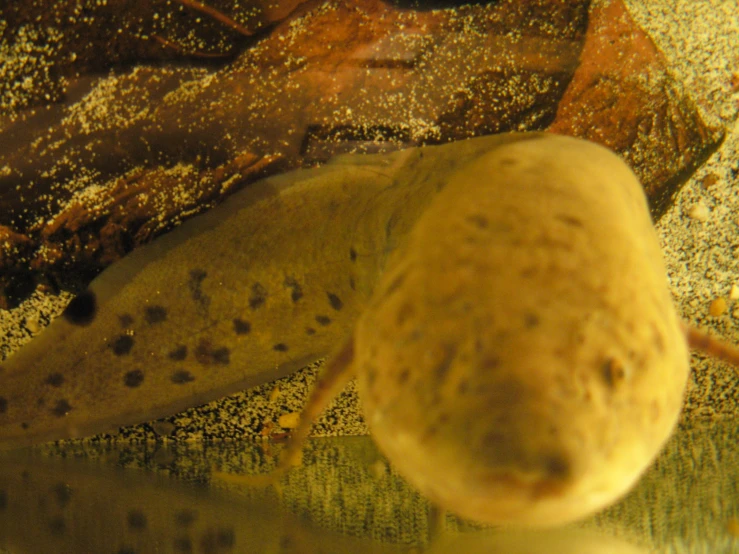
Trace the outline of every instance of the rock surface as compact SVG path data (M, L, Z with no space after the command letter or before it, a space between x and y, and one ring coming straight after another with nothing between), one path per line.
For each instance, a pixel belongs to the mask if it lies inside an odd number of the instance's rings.
M34 79L27 97L0 90L4 110L0 120L0 306L9 306L42 282L64 288L84 285L96 272L134 248L264 175L322 162L339 153L381 151L507 131L544 130L590 138L623 154L644 182L655 216L663 211L675 190L720 143L723 132L705 125L650 40L631 19L620 0L591 7L589 0L515 2L510 1L426 11L375 0L344 2L289 2L253 21L254 35L236 32L231 25L175 2L123 16L135 1L109 2L104 15L94 11L66 25L60 15L71 9L65 0L57 0L37 24L30 16L41 4L8 9L1 48L17 51L22 39L35 46L29 55L43 75L58 75L59 79ZM98 17L101 37L118 20L121 36L97 63L80 30ZM228 12L225 19L249 25L246 12L232 13L215 1L210 6ZM186 48L182 39L197 31L211 37ZM131 41L157 35L143 50L130 47ZM156 16L170 23L152 30L142 25ZM163 65L148 63L162 58L196 63ZM189 13L192 22L172 24L176 13ZM47 82L55 83L42 105ZM61 37L51 49L50 33Z
M678 188L720 145L719 133L704 124L694 104L682 91L681 86L669 73L665 59L648 36L636 25L621 1L613 1L593 9L579 66L560 104L557 116L548 131L582 137L604 145L621 154L635 171L645 188L654 216L661 216Z

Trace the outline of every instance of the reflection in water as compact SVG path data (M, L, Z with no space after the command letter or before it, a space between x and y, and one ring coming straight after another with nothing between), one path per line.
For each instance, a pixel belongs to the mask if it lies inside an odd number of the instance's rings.
M223 488L221 483L208 484L210 469L215 466L232 472L267 472L279 450L275 445L225 443L176 445L164 449L151 444L123 447L69 445L4 454L0 459L0 546L13 554L60 553L240 552L267 553L421 553L437 554L478 553L576 554L586 552L630 554L652 552L739 553L739 541L731 534L729 522L739 512L736 440L738 431L729 423L710 427L682 429L635 490L619 504L576 527L542 532L482 530L447 515L440 533L429 540L429 505L395 474L367 436L312 440L304 455L303 465L288 473L279 492L272 489Z
M428 554L597 554L647 554L646 550L619 539L574 529L561 529L554 531L515 531L491 533L475 533L445 537L441 539L428 550Z
M408 548L339 534L308 524L279 507L274 491L253 491L252 495L245 497L210 488L205 484L168 477L164 472L147 472L92 460L69 458L43 457L34 452L5 456L0 464L0 544L10 547L12 553L96 553L141 554L158 552L201 553L242 552L265 553L385 553L406 552ZM116 452L123 458L131 455L131 450ZM175 462L185 467L189 460L179 459Z

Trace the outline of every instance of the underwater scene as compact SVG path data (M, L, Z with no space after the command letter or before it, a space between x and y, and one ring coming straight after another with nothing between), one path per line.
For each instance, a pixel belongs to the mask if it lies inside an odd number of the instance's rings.
M35 0L0 3L0 554L73 553L391 553L418 554L739 553L739 451L735 421L739 390L739 7L737 0L494 0L483 2L399 0Z

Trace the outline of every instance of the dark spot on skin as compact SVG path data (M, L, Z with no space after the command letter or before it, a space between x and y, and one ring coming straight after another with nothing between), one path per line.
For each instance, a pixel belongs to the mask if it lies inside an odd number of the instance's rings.
M252 285L251 290L251 294L248 301L251 309L256 309L260 307L265 303L267 296L267 291L263 285L257 282Z
M434 372L439 381L441 381L445 379L451 366L455 356L456 351L454 347L445 347L444 355L440 362L434 367Z
M233 321L234 330L236 334L240 335L244 335L249 334L251 330L251 326L250 322L238 318L234 318Z
M529 312L524 315L524 323L527 328L532 328L536 327L539 323L539 318L536 314Z
M52 373L47 376L45 383L51 386L56 388L61 387L64 382L64 376L60 373Z
M609 388L613 388L625 379L626 373L624 365L614 358L610 358L605 361L601 367L601 374L606 384Z
M285 286L291 289L291 299L294 303L298 301L303 297L303 293L302 288L298 282L292 277L287 277L284 282Z
M553 217L558 220L566 224L571 226L580 228L584 226L583 221L575 216L564 214L557 214Z
M356 289L355 281L353 277L350 277L349 280L349 286L351 290L355 291Z
M124 376L124 384L126 387L135 388L139 387L144 381L144 375L143 370L137 369L127 372Z
M663 336L657 327L653 322L651 325L652 332L654 336L653 339L654 345L658 352L663 353L666 351L666 345L665 340Z
M190 295L193 300L199 307L203 311L207 311L210 303L210 299L202 290L202 284L207 275L207 272L201 269L192 269L189 274L188 288L190 292Z
M550 476L559 479L564 479L568 477L570 473L570 466L567 460L562 456L558 454L552 454L554 455L545 456L543 460L543 464Z
M421 440L425 442L426 441L438 433L439 427L435 424L430 424L423 433L421 437Z
M280 352L287 352L289 348L287 344L283 343L278 343L274 345L273 346L273 350Z
M175 523L180 527L184 528L188 528L196 521L197 517L196 511L184 509L175 513Z
M399 385L401 385L405 384L408 380L410 376L410 371L408 368L404 368L398 375L398 379L397 380Z
M133 325L134 321L133 317L129 314L122 314L118 316L118 317L120 325L125 329L129 328Z
M315 318L316 322L323 326L326 326L330 324L332 320L327 316L323 315L316 315Z
M226 365L230 363L230 350L224 346L213 351L213 359L217 364Z
M8 502L7 492L3 490L0 490L0 512L7 510Z
M334 310L339 311L343 308L343 303L341 299L336 295L327 291L327 297L331 306Z
M208 340L202 339L194 352L195 358L199 363L206 365L213 364L228 365L230 361L230 351L227 347L214 348Z
M181 370L173 373L171 377L171 382L175 384L185 384L194 381L195 379L189 371Z
M65 309L62 315L67 321L75 325L82 326L87 326L94 320L97 312L97 302L95 294L91 290L86 290L74 298Z
M503 433L499 431L492 431L487 433L482 440L482 445L485 450L494 451L500 449L505 443L505 437Z
M497 368L500 364L499 358L495 357L489 357L484 359L481 363L481 367L485 370L491 370Z
M167 310L163 306L157 305L153 305L145 307L145 319L148 324L155 324L163 322L167 319Z
M505 157L500 160L500 165L507 166L517 165L517 161L515 158Z
M214 554L225 549L231 550L235 543L235 534L233 528L224 528L220 529L208 529L204 534L200 542L200 546L204 554Z
M311 327L306 327L305 332L307 335L311 336L315 334L316 332L317 331L313 328Z
M21 423L21 427L23 430L27 430L29 428L29 424L27 422L23 422Z
M175 551L180 553L187 554L193 552L192 542L190 538L186 537L176 537L173 542L173 547Z
M66 530L66 524L62 516L57 516L52 518L49 522L49 531L52 536L61 536L65 534Z
M387 288L383 294L383 298L392 294L401 287L406 277L406 273L400 273L394 278Z
M351 262L355 262L357 257L357 255L356 250L352 247L350 247L349 253L349 257Z
M396 317L396 325L401 326L410 318L412 318L415 313L415 309L413 305L409 302L404 302L399 308Z
M6 413L8 405L8 402L6 398L0 396L0 414L2 414Z
M63 508L68 505L71 499L72 495L72 490L70 486L65 483L61 482L55 485L52 490L55 498L59 507Z
M217 542L220 547L230 549L235 545L235 532L233 528L226 528L220 529L217 533Z
M129 335L120 335L116 340L112 342L110 346L116 356L120 356L127 355L131 350L134 344L134 339Z
M138 510L130 510L127 515L127 522L129 527L133 530L140 531L146 529L147 525L147 519L144 513Z
M536 267L532 266L532 267L525 268L521 270L520 275L523 278L530 278L536 275L538 271Z
M57 417L64 417L72 410L72 406L71 406L66 399L59 400L51 411L52 414Z
M199 291L200 286L204 280L207 276L207 271L200 269L192 269L189 274L189 287L192 294L196 289Z
M469 382L466 380L462 380L458 383L457 388L457 392L460 394L466 394L469 389Z
M184 360L187 356L187 347L183 345L180 345L173 350L168 353L168 358L174 361L180 361Z
M475 226L480 229L487 229L489 225L489 220L485 215L481 214L472 214L465 217L465 220L469 223Z

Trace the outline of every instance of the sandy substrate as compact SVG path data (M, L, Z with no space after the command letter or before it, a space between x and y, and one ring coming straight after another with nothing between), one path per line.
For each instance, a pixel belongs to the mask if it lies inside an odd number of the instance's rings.
M724 144L696 173L680 192L675 203L657 225L671 286L679 311L686 321L739 345L739 183L739 126L737 120L739 92L736 82L739 76L739 9L735 1L688 1L676 2L632 1L628 3L635 18L652 37L671 63L672 69L695 100L707 119L725 126L728 132ZM694 353L692 361L693 374L688 386L685 417L730 417L735 414L739 390L736 370L724 364ZM719 298L726 300L726 309L718 316L711 316L710 305Z
M732 80L739 72L739 19L735 0L717 1L684 1L678 10L673 3L644 0L632 0L629 4L635 18L649 33L670 61L671 67L693 97L708 121L729 128L724 145L694 176L681 192L674 205L663 217L657 226L676 303L685 320L735 343L739 342L739 260L739 198L737 194L739 167L739 128L737 121L739 90L732 90ZM126 431L123 436L136 439L166 436L192 440L218 437L253 436L263 430L265 422L278 423L280 416L299 410L315 377L318 364L277 383L278 395L273 383L171 418L152 426L141 426ZM696 354L693 358L693 376L689 385L685 414L689 418L713 418L733 416L739 395L738 381L734 369ZM0 356L5 356L25 342L63 308L70 296L48 297L36 295L16 310L0 312ZM367 432L359 414L356 391L352 385L337 399L315 428L316 435L362 434ZM716 317L709 314L711 303L719 297L726 301L725 311Z

